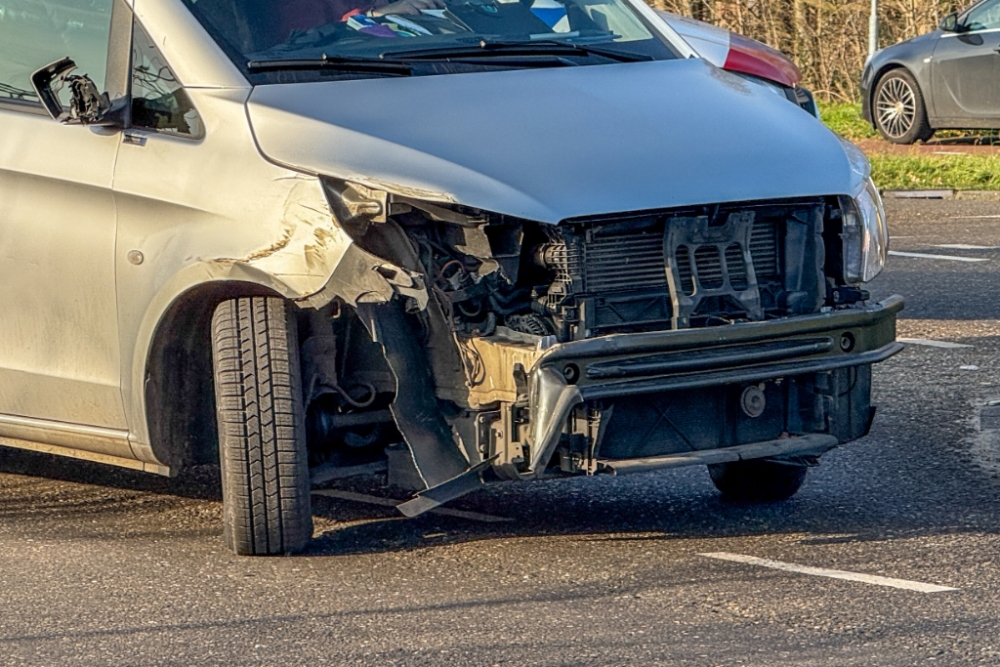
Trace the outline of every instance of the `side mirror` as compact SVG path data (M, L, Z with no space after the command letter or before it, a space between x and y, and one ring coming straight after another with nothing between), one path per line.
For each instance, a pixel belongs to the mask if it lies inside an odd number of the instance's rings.
M76 69L75 62L67 57L40 69L32 74L31 82L44 107L51 117L61 123L111 127L123 127L120 110L114 108L107 94L99 92L94 82L86 75L73 75L69 73ZM70 91L70 105L68 109L64 108L57 94L64 86L68 86Z
M961 29L958 23L958 15L956 11L945 16L939 23L939 29L945 32L961 32Z

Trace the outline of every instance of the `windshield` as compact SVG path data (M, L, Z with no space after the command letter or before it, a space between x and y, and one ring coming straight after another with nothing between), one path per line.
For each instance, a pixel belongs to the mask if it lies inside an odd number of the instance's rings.
M481 69L586 65L675 58L677 54L624 0L184 0L191 10L233 59L255 83L305 80L315 76L347 78L448 73Z

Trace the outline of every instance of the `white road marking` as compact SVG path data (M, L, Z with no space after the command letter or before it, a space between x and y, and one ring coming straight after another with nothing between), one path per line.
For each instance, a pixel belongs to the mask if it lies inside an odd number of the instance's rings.
M1000 246L987 246L964 244L941 244L933 246L938 248L958 250L995 250L1000 249Z
M977 258L921 253L895 251L889 250L888 255L905 257L954 261L967 262L983 262L990 260L987 258Z
M388 507L395 507L403 501L352 492L333 489L324 489L322 490L314 490L312 494L356 502ZM489 523L500 523L513 521L512 519L484 514L476 512L455 509L444 507L440 507L429 511L439 515Z
M953 349L970 348L974 346L966 344L952 343L952 342L928 339L912 338L897 338L898 341L903 343L946 349Z
M749 556L722 552L698 554L705 557L765 567L785 571L878 585L925 593L956 591L961 589L938 585L853 572L808 566Z

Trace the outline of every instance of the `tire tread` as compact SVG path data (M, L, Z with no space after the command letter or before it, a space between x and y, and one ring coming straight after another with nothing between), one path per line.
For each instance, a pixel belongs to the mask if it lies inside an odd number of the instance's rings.
M284 300L273 297L245 297L222 302L214 313L212 330L224 504L224 536L229 548L241 555L271 555L301 550L312 536L308 464L305 442L295 322Z

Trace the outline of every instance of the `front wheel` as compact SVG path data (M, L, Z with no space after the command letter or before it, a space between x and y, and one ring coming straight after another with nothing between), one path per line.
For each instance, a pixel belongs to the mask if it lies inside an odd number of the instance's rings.
M804 482L808 469L804 466L763 459L708 465L709 473L714 484L726 499L739 502L769 502L785 500L794 495Z
M267 555L301 550L312 537L309 477L296 323L284 300L271 297L252 297L227 300L215 309L212 325L212 343L222 480L225 542L238 555Z
M929 124L921 91L914 77L904 69L895 69L882 76L877 83L873 99L873 116L876 128L888 142L903 144L911 144L918 140L925 141L933 135L934 131Z

